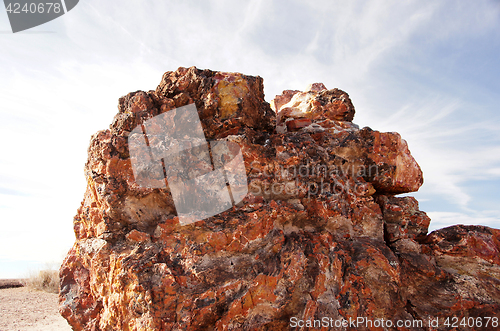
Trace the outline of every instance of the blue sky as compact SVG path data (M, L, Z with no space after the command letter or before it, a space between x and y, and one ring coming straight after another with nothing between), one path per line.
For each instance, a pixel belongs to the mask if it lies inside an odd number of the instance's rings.
M83 197L85 186L83 171L89 139L96 131L107 128L117 110L117 99L131 91L155 89L165 71L191 66L263 76L267 101L285 89L303 89L311 82L322 82L329 88L339 87L349 93L356 109L355 123L381 131L397 131L407 140L412 153L423 169L425 182L419 192L411 194L419 199L421 208L432 217L431 230L455 224L482 224L500 229L500 78L500 2L496 1L261 1L122 1L115 3L92 0L81 0L77 7L59 19L23 32L12 34L5 9L0 8L0 223L0 278L21 277L44 263L59 263L73 243L72 220Z

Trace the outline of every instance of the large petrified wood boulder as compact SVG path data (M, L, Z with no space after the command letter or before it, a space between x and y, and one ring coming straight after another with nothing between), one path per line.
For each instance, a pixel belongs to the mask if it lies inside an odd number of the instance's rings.
M156 91L130 93L119 100L119 111L109 129L96 133L91 140L85 172L88 186L74 222L76 241L61 267L60 312L76 330L288 330L302 325L311 330L322 329L315 321L328 322L327 330L428 330L438 318L438 330L448 330L444 323L448 317L494 318L500 309L500 231L483 227L456 226L426 234L430 219L419 208L415 198L393 195L417 191L423 182L422 172L410 153L406 142L396 133L382 133L353 125L354 107L347 93L337 89L327 90L323 84L313 84L305 92L285 91L269 105L264 99L262 78L233 73L214 72L191 67L165 73ZM170 188L144 187L137 184L132 168L128 139L133 129L156 116L192 103L196 105L205 136L238 144L244 159L249 191L243 201L218 215L187 225L180 225ZM372 322L391 321L382 328L366 324L341 326L336 321L363 318ZM412 327L396 327L396 321L412 322ZM462 330L482 329L468 326Z

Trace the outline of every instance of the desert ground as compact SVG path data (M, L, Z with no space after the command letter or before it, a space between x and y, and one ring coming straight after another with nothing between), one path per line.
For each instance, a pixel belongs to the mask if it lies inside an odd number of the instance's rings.
M11 287L14 286L19 286L19 281L7 280L0 280L0 331L61 331L72 330L66 320L59 315L57 306L58 300L58 295L28 288L29 287Z

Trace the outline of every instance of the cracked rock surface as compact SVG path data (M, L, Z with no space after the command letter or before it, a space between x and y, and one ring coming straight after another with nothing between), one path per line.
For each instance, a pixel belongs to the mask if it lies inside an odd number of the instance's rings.
M338 89L329 90L322 84L313 84L304 92L286 90L269 104L264 99L262 78L235 73L214 72L191 67L165 73L156 91L136 91L119 99L118 113L109 128L92 135L85 170L87 189L74 221L76 240L61 267L60 312L75 330L292 330L291 320L354 319L422 321L422 327L404 328L388 327L384 330L428 330L429 321L439 318L440 330L449 330L443 323L447 317L500 317L500 231L482 226L455 226L427 233L430 220L414 198L395 195L417 191L423 183L422 171L399 134L379 132L366 127L361 129L353 123L355 109L347 93ZM208 140L225 140L239 145L245 165L249 192L242 201L224 212L192 224L180 225L170 188L143 188L135 182L128 146L128 136L135 127L158 115L194 102L205 134ZM326 328L312 327L308 330L383 330L367 326L342 328L334 325ZM466 326L458 330L484 330ZM152 146L160 142L150 139Z

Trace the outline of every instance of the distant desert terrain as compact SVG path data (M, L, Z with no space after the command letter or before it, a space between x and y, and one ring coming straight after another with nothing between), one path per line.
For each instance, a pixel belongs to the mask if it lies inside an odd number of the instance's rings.
M20 280L0 280L0 331L61 331L72 330L67 321L58 314L58 295L41 291L31 289L27 287L20 287Z

